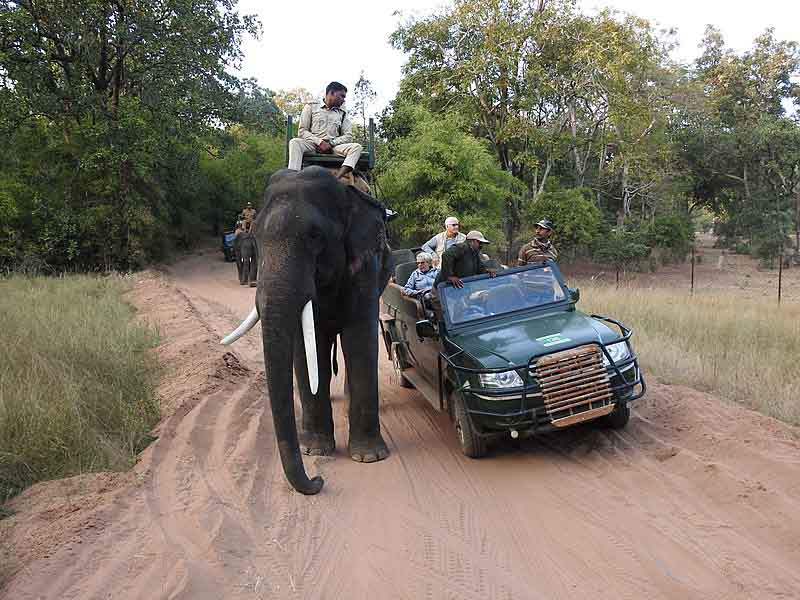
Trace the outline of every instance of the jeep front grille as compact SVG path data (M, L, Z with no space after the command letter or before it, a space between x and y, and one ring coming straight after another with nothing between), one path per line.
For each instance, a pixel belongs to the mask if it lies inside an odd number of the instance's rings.
M546 410L553 424L557 426L565 426L607 414L613 410L612 392L608 375L603 362L603 354L598 346L588 345L544 356L539 359L531 370L537 381L543 397Z

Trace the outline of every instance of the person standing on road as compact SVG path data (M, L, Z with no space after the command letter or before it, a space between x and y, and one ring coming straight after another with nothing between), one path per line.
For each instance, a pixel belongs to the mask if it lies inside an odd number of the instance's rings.
M459 231L459 220L455 217L451 216L446 218L445 223L445 231L439 233L435 235L422 246L422 251L430 254L432 258L432 262L433 266L439 266L441 258L445 251L455 244L464 242L467 239L465 235Z
M518 257L518 265L523 266L528 264L544 262L546 260L557 260L557 251L550 239L554 229L553 222L547 219L543 219L536 224L535 236L533 240L523 246L520 250Z
M343 164L336 174L337 178L347 178L354 169L361 155L363 148L361 144L352 142L352 123L346 112L340 108L346 99L347 89L342 83L334 81L327 86L323 103L310 103L304 107L300 117L298 133L299 137L291 139L289 143L289 159L288 168L297 171L301 170L303 153L333 154L344 158Z
M434 283L434 291L438 284L446 281L458 288L464 287L461 278L488 273L493 277L496 273L487 269L481 257L481 245L490 243L480 231L474 230L466 234L464 242L453 245L442 255L440 271Z

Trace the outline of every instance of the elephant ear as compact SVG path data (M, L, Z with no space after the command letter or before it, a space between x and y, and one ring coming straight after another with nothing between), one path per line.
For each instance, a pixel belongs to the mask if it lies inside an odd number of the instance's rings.
M375 257L383 254L383 250L386 245L386 233L384 217L385 211L381 205L370 196L348 185L347 189L349 210L345 239L349 274L352 276L361 271Z

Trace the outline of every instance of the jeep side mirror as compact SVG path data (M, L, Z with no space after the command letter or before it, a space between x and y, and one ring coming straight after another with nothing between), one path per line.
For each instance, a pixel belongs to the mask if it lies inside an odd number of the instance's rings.
M416 331L419 338L433 338L437 336L437 331L433 324L430 320L421 320L416 323Z
M570 294L570 298L572 303L576 303L579 301L580 297L580 292L579 288L568 288Z

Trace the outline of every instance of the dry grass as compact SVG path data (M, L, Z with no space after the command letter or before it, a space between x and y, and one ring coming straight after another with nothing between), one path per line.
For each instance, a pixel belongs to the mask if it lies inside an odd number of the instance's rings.
M34 482L91 471L125 469L148 440L147 434L159 417L158 403L154 395L157 367L146 351L157 342L154 332L132 321L133 309L120 298L129 285L123 277L72 276L63 278L37 278L13 277L0 280L0 343L3 359L0 363L0 503Z
M701 295L692 297L682 290L678 292L662 289L620 288L587 284L581 284L581 307L584 311L607 315L622 321L634 330L633 343L646 372L664 382L682 384L738 402L789 423L800 424L800 304L785 304L779 307L775 301L742 300L734 295Z

